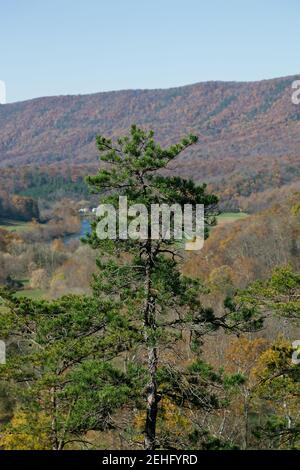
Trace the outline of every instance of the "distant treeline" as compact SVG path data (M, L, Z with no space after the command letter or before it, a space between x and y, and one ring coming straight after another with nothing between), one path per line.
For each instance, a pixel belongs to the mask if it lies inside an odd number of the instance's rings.
M78 179L76 182L72 181L70 177L61 175L50 176L45 173L35 173L27 188L22 190L19 194L31 197L38 199L38 198L54 200L67 196L74 196L87 197L88 191L83 178Z
M14 168L6 168L1 172L0 181L2 192L8 195L16 194L29 197L36 199L44 199L51 201L61 199L67 196L85 198L88 194L88 190L84 180L84 176L87 172L86 167L76 166L71 168L64 165L57 165L56 167L48 166L37 168L29 166Z

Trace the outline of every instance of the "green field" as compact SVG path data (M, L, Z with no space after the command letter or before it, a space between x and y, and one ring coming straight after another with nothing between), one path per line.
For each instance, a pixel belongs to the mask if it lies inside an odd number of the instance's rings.
M0 229L9 230L7 231L13 232L20 233L31 230L30 229L30 223L28 222L19 221L10 219L0 219Z
M42 289L37 289L39 288L34 289L29 287L29 279L24 279L21 281L23 284L23 288L19 290L16 291L15 296L18 298L22 297L26 297L32 299L42 299L46 295L46 291Z
M27 289L20 290L15 293L16 298L25 297L32 299L39 300L39 299L43 299L46 293L44 290L40 289Z

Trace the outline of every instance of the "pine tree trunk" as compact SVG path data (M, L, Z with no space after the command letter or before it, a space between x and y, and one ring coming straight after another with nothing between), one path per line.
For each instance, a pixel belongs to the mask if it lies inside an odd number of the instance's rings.
M157 374L158 354L155 337L156 324L155 309L156 311L155 300L151 293L151 263L149 260L149 264L146 267L145 288L146 292L146 297L144 309L144 335L148 353L148 365L149 381L147 385L147 410L144 435L144 448L147 450L154 450L156 446L156 427L158 403L157 384Z
M153 347L148 349L148 364L150 376L150 380L148 384L147 391L147 411L145 427L144 446L146 450L155 450L156 440L156 425L158 404L156 375L157 371L157 348Z
M56 392L56 388L52 386L51 393L52 413L53 413L51 425L52 437L52 450L58 450L58 446L57 427L57 422L56 417L57 413Z

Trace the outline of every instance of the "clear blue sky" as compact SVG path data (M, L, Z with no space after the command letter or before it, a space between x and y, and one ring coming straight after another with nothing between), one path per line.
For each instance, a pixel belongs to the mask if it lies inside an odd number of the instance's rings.
M97 0L0 0L0 80L5 80L7 89L7 101L12 102L40 96L87 93L128 88L163 88L210 80L256 80L300 73L300 42L299 38L300 0Z

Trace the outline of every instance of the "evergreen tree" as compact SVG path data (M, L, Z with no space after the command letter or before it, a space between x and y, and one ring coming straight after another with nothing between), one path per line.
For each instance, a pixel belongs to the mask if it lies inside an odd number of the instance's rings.
M221 379L209 372L198 354L202 336L223 326L227 331L254 329L261 324L253 308L245 310L228 300L223 316L217 318L213 311L202 306L200 300L203 289L198 282L182 275L180 269L182 250L173 232L167 241L162 232L157 239L151 239L151 220L149 215L147 232L141 230L135 240L126 239L117 232L115 239L99 240L95 222L93 232L87 240L93 247L100 250L100 256L98 260L99 274L94 281L94 294L99 299L110 299L115 302L129 328L137 328L143 333L138 343L132 344L130 360L141 363L141 373L145 378L145 387L142 393L146 409L144 427L144 449L153 449L162 444L157 437L157 424L159 405L163 398L167 398L178 404L198 407L210 410L220 405L214 393L210 393L210 383ZM129 134L114 141L102 136L96 138L102 164L98 174L87 178L92 191L101 195L100 203L110 204L118 215L119 205L119 196L126 196L129 204L142 204L150 215L152 204L178 204L182 209L185 204L204 204L205 235L208 236L210 227L216 223L218 197L207 192L206 184L198 185L191 181L168 175L168 164L198 140L195 136L190 135L177 144L163 149L154 139L154 134L132 126ZM180 344L185 343L188 337L195 362L185 369L178 359Z
M83 435L90 429L104 431L111 427L111 416L114 411L130 401L134 392L130 371L125 375L121 370L113 365L112 361L121 351L126 350L131 340L130 336L139 335L134 331L121 333L121 318L118 326L119 338L110 328L111 316L117 321L118 315L110 301L99 302L96 298L72 296L68 296L52 302L32 300L24 298L16 299L12 293L1 291L2 304L0 310L0 337L7 342L7 359L0 369L0 380L5 386L5 391L14 409L13 420L3 431L1 444L6 449L24 449L27 445L32 449L47 449L60 450L77 443L88 445Z
M275 318L277 328L289 329L289 341L279 337L261 357L260 369L257 371L260 381L256 391L257 395L270 405L271 411L264 413L261 419L262 423L257 427L257 436L260 440L265 439L266 445L272 448L299 448L300 427L299 416L300 377L299 348L300 292L300 276L290 265L276 268L269 280L263 281L257 281L252 284L244 291L239 293L237 297L238 301L243 303L247 308L254 308L260 311L260 317Z

